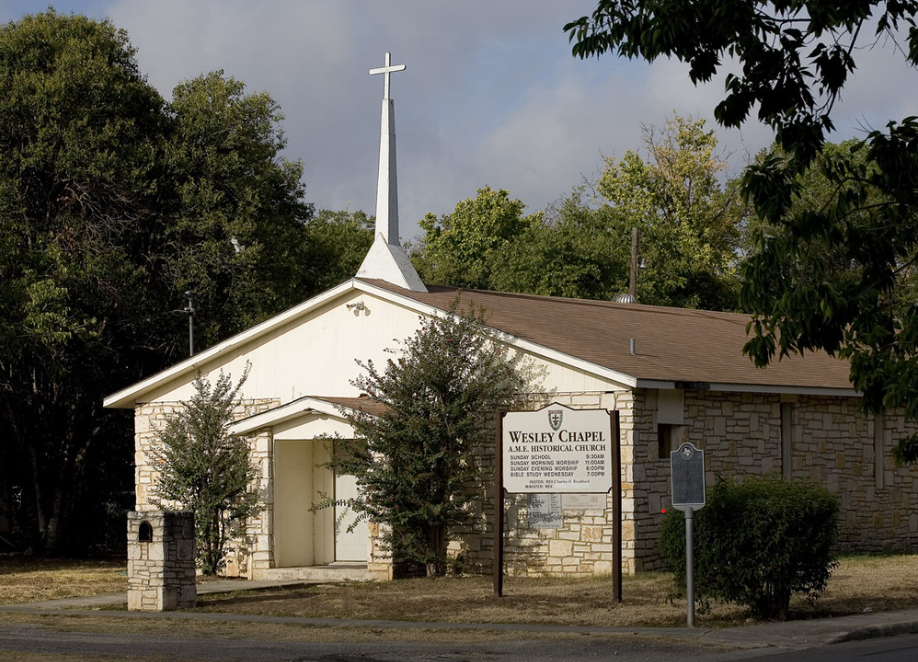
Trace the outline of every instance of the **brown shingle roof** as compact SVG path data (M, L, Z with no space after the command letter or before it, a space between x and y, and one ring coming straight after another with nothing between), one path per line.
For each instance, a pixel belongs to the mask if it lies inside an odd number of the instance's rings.
M459 293L463 306L468 302L485 308L489 324L498 330L643 381L656 381L800 388L851 389L848 363L819 352L785 358L764 369L757 369L741 351L747 338L746 326L751 318L747 315L588 300L570 299L428 286L429 293L412 292L376 280L368 282L422 303L446 310ZM631 338L635 343L636 354L631 354Z
M339 406L358 411L374 416L378 416L382 414L387 410L387 406L381 403L372 400L368 397L364 396L358 397L345 397L315 396L313 397Z

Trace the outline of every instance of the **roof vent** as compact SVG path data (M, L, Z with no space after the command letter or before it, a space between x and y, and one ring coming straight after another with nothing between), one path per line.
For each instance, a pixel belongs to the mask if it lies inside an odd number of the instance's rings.
M636 298L629 293L623 293L617 295L613 298L613 302L627 304L636 303Z

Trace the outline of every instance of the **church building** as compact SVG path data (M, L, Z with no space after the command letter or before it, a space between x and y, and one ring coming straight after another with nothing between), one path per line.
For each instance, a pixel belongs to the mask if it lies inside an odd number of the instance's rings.
M389 97L389 75L406 67L391 64L387 53L385 66L369 72L385 76L375 239L356 277L106 398L104 406L134 410L136 510L154 510L153 493L157 475L148 453L158 431L191 395L198 374L214 382L221 372L237 380L250 365L232 432L248 439L252 461L257 467L260 514L248 522L246 540L237 541L225 574L253 578L392 578L396 571L373 522L351 529L347 511L312 508L319 500L360 496L354 476L336 475L326 464L335 451L335 440L355 436L343 411L379 411L351 383L360 374L357 360L384 365L396 340L413 336L424 316L443 315L453 301L485 308L489 324L514 355L541 370L539 393L524 394L534 410L550 403L620 412L623 564L626 573L660 567L657 533L670 495L670 451L687 441L704 450L708 485L717 477L772 474L819 483L841 496L840 545L851 550L913 549L918 541L918 468L896 468L889 453L896 438L914 429L897 410L874 416L859 411L860 396L850 385L848 364L820 353L788 358L759 370L742 353L748 317L738 314L424 286L399 242L394 119L394 103ZM566 495L553 501L553 515L535 495L507 498L505 557L508 572L535 574L607 574L613 572L613 495ZM491 486L481 486L480 518L460 531L452 549L468 572L490 572L494 548L494 503Z

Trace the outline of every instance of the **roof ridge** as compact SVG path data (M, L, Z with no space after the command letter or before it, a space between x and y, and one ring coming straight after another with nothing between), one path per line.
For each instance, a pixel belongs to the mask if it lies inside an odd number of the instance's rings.
M751 315L747 313L711 310L698 308L686 308L635 303L624 303L600 299L591 299L522 293L506 292L501 291L426 284L429 293L433 294L454 291L460 293L478 293L492 297L525 300L537 300L549 303L562 303L568 305L580 305L607 308L619 310L633 310L673 315L684 315L696 317L725 318L727 322L732 317L744 317L743 326L751 319ZM384 281L360 278L362 280L388 288L393 287ZM416 292L409 291L402 288L396 288L404 291L406 296L420 300L424 297L415 297ZM736 323L741 323L737 318Z

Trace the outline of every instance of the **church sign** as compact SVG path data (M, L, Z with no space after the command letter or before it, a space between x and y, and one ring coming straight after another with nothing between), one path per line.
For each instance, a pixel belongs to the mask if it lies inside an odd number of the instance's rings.
M607 493L613 486L612 452L613 446L611 417L607 410L575 410L556 403L535 412L509 412L504 416L502 434L503 485L508 493Z
M615 600L620 603L622 598L622 510L621 451L619 433L619 412L602 409L578 410L555 403L534 412L505 412L499 416L496 434L495 501L497 505L494 526L495 548L493 570L494 595L503 596L504 493L528 494L530 522L542 528L564 528L563 496L583 500L592 495L606 495L611 491L613 592ZM604 496L595 506L606 508Z

